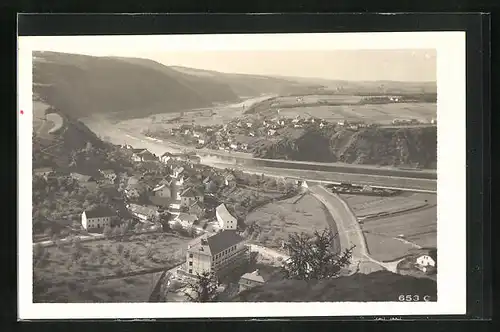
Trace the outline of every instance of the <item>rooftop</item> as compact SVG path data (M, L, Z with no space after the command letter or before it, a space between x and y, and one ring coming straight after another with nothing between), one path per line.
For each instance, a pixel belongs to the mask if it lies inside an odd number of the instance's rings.
M264 283L265 281L262 275L259 274L259 270L252 271L254 272L244 274L241 278L241 279L245 279L255 281Z
M135 213L139 213L145 215L146 215L157 212L158 210L159 209L155 206L146 206L134 204L130 204L128 207L130 211L134 212Z
M202 195L202 194L198 192L198 191L191 187L187 187L181 194L181 197L197 197Z
M219 204L221 205L217 206L216 211L217 213L220 217L221 218L226 221L231 220L236 221L236 218L229 213L231 212L229 212L224 204Z
M71 173L71 177L79 181L86 182L93 180L95 179L91 176L90 175L86 175L78 173Z
M197 216L181 212L177 217L178 220L184 221L192 224L193 223L196 221L197 221L198 217Z
M89 218L109 217L110 217L115 215L115 211L114 213L109 207L105 206L100 206L93 209L87 210L84 211L88 219Z
M240 243L245 240L235 232L237 231L226 230L209 237L208 238L206 234L190 242L191 247L190 250L194 250L199 251L200 248L203 247L205 252L213 256L219 253L228 248ZM206 245L202 245L202 240L206 240Z

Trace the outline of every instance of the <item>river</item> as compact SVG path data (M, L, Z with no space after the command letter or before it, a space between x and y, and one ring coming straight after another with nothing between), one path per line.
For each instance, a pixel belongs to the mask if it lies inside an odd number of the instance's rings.
M299 177L308 179L327 180L338 182L345 178L346 182L393 187L436 191L436 173L431 171L422 171L406 170L383 167L353 165L338 163L324 163L253 158L250 154L203 149L199 150L174 143L144 136L141 132L144 128L126 129L121 128L117 125L102 119L80 119L94 132L114 144L129 144L137 148L145 148L159 156L166 152L177 153L188 151L195 151L202 159L202 163L213 167L246 168L276 175L277 170L281 176ZM252 98L236 104L230 104L218 107L226 110L246 108L264 100L274 97L274 95Z

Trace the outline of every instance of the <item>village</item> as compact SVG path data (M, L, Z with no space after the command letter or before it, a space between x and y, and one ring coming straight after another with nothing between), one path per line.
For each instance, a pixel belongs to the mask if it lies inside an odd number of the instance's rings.
M173 232L192 239L176 251L177 263L157 281L158 285L168 283L170 291L167 301L183 301L187 283L206 271L213 272L222 280L232 280L226 284L227 292L234 294L271 280L277 269L288 257L282 245L286 238L273 236L273 229L266 230L255 224L246 224L245 220L250 212L271 202L293 199L295 205L307 194L308 183L299 179L249 174L230 169L218 169L202 165L196 153L174 153L166 152L159 157L145 149L124 145L115 148L135 166L128 172L119 172L112 169L99 169L95 176L73 172L67 173L51 168L39 168L34 170L34 178L48 183L68 179L86 191L96 193L113 192L111 199L107 200L108 204L93 204L84 209L70 227L73 234L65 240L63 232L38 241L35 245L54 245L66 241L92 241L105 238L122 238L127 235L163 232ZM342 185L331 189L340 193L370 192L379 196L392 196L398 193L385 190L382 194L367 187L361 188ZM431 273L429 267L435 266L435 260L427 255L412 258L408 270L414 265L425 274ZM278 216L284 224L272 227L284 229L286 216ZM318 227L311 224L310 233ZM244 128L237 123L234 128ZM247 131L253 126L246 125ZM260 257L257 265L256 254Z
M298 116L294 118L276 116L270 117L262 117L247 117L239 119L234 119L227 123L219 125L203 126L192 124L184 124L178 127L164 128L153 130L145 130L144 134L149 137L166 139L175 142L189 146L218 150L248 152L261 140L275 140L282 136L298 130L332 130L340 127L355 130L366 127L373 126L372 124L367 124L362 121L348 121L344 120L333 123L314 117L302 117Z
M344 129L352 131L357 131L363 128L379 127L384 125L376 123L368 123L362 120L344 120L332 121L307 115L297 115L293 117L280 115L281 109L272 109L268 110L269 114L249 115L232 119L226 123L214 125L184 124L177 126L162 126L144 130L143 133L146 137L163 139L187 146L216 150L245 152L249 153L262 142L275 141L288 136L292 137L298 133L309 131L317 131L332 132ZM393 119L387 126L403 126L435 125L437 120L433 119L428 123L424 123L416 119ZM159 123L166 124L171 123L171 120L164 120Z
M176 267L175 275L182 279L193 278L207 269L222 275L229 272L233 275L234 266L248 267L250 252L244 219L249 211L272 201L296 195L305 184L296 179L288 178L278 179L226 169L216 169L200 164L200 158L193 153L165 153L158 157L146 149L134 148L128 144L116 148L137 168L129 172L119 172L112 169L100 169L93 175L64 171L48 167L34 169L34 183L74 183L85 192L103 196L103 193L112 193L106 204L92 204L82 211L72 224L58 233L47 232L34 238L36 246L56 246L66 242L82 242L121 237L133 234L142 234L168 231L193 238L181 252L187 252L184 263ZM262 276L249 273L240 273L245 281L242 289L250 287L250 280L261 280ZM264 251L275 258L287 256L275 250L254 245L253 250ZM271 195L263 195L258 191L271 191Z

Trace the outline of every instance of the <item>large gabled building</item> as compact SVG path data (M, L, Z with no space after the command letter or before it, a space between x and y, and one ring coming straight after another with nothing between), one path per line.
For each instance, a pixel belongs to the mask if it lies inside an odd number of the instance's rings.
M225 275L245 263L249 262L249 250L243 238L234 231L230 230L226 230L211 236L205 234L191 241L188 246L185 268L183 270L189 275L196 275L205 272L213 272L220 277Z

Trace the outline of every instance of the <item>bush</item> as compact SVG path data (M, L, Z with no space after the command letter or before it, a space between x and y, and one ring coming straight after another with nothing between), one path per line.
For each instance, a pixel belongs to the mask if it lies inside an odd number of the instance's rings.
M104 236L108 238L112 236L113 231L110 226L106 226L103 231Z
M124 249L124 248L123 244L119 243L116 248L117 253L120 255L123 253Z

